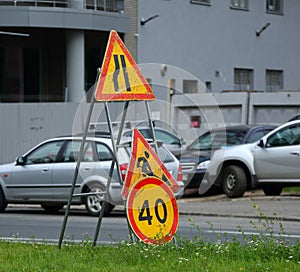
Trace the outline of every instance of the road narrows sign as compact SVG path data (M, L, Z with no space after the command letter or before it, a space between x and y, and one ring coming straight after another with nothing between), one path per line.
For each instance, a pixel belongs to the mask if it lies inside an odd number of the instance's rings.
M129 164L122 191L122 196L124 200L126 199L129 191L132 186L139 180L145 177L150 177L150 176L158 178L162 180L175 192L177 192L179 188L178 184L155 152L147 141L138 130L135 128L133 132L133 137L132 152Z
M128 50L116 31L112 30L108 42L101 71L95 92L95 99L98 101L119 101L142 100L154 100L155 98L151 86L147 81Z
M171 241L177 231L179 218L177 202L173 193L169 186L163 181L157 178L151 177L147 177L137 182L130 190L126 204L126 211L128 220L132 230L141 241L148 244L162 244Z

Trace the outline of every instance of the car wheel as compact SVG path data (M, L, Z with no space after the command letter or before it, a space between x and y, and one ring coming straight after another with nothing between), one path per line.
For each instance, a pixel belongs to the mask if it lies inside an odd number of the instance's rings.
M100 194L100 195L94 194L96 195L90 195L85 197L85 203L86 209L89 215L95 216L99 216L101 210L103 206L103 202L104 196ZM100 193L105 191L104 187L97 183L92 183L94 184L89 185L87 192L88 193ZM104 216L106 216L110 215L110 214L114 207L115 206L107 202L105 204Z
M278 196L281 194L283 187L281 185L275 184L271 184L273 185L264 185L262 189L263 189L264 194L267 196Z
M42 204L41 207L48 213L56 213L65 206L62 204Z
M243 195L246 190L247 186L247 181L246 176L244 171L241 167L234 165L230 165L224 169L223 180L223 185L222 183L223 190L226 195L231 198L239 197L243 196Z
M2 212L6 209L7 205L7 203L5 199L4 194L0 186L0 212Z

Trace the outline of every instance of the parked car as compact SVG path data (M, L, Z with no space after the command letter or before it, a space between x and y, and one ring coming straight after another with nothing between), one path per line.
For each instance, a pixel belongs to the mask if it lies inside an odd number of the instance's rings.
M199 193L202 194L206 192L209 187L203 186L203 191L200 185L206 172L207 166L210 161L211 152L222 147L226 147L255 142L263 136L275 128L275 126L269 125L265 125L247 126L241 125L239 126L229 126L225 128L217 128L206 132L197 138L189 145L185 149L180 157L180 163L182 167L183 177L183 181L186 189L199 189Z
M292 121L296 120L300 120L300 115L297 115L288 120L289 122Z
M44 141L23 155L18 157L15 162L0 166L0 211L4 211L8 203L40 204L46 211L51 212L57 211L62 208L66 204L68 200L82 140L82 137L58 137ZM107 181L112 161L114 157L110 136L91 137L87 136L85 146L83 152L83 158L80 164L79 173L75 188L74 194L78 194L92 192L104 192L106 189ZM89 215L99 215L102 206L103 195L95 195L73 196L72 205L79 205L84 204ZM108 192L109 202L105 211L105 215L109 215L115 205L120 205L124 204L121 195L121 187L116 169L113 173L111 185ZM158 151L158 155L167 168L173 176L176 181L181 175L179 162L163 145L159 145ZM118 156L123 180L124 180L131 153L130 147L126 145L118 149ZM180 189L175 195L179 198L183 193L183 184L180 180L178 181Z
M183 144L182 139L181 139L175 134L165 129L157 127L154 127L154 131L156 140L159 141L163 142L167 149L168 148L173 154L177 154L180 153ZM148 127L137 127L137 128L143 136L144 138L149 139L153 139L152 132L151 134L151 129ZM128 130L123 133L123 136L126 137L131 138L133 130Z
M266 195L280 195L283 186L300 186L300 120L296 120L282 125L255 142L250 144L244 144L237 147L233 147L226 149L222 149L215 152L212 157L208 169L208 175L209 182L222 187L225 193L229 197L241 197L247 188L262 188Z

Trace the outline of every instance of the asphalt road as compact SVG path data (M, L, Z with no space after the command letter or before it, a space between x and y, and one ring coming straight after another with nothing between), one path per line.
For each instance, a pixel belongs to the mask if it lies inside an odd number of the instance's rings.
M300 240L300 211L299 207L300 199L300 195L284 195L277 197L266 197L259 191L245 193L245 197L236 199L229 199L223 195L218 195L207 197L185 197L177 201L179 209L180 216L178 232L182 237L188 237L191 239L199 234L199 229L208 241L214 241L218 238L219 234L224 237L230 238L237 234L242 240L242 235L258 235L263 232L268 235L263 226L266 222L272 227L272 231L275 235L280 236L296 241ZM0 215L0 237L3 239L36 240L57 243L64 215L64 211L54 215L48 215L38 206L9 205L6 211ZM82 206L74 208L68 220L65 236L67 241L82 241L87 238L93 238L94 236L97 218L88 216ZM117 207L111 217L104 218L102 223L98 240L100 244L105 244L129 239L129 232L123 207ZM243 229L243 234L239 229Z
M249 191L245 193L244 197L240 198L232 199L227 198L224 194L205 197L185 197L178 200L179 210L181 214L192 215L215 216L249 218L260 218L265 216L271 219L275 219L277 218L284 221L295 221L300 222L300 193L296 194L284 193L282 195L273 197L267 196L260 190L256 190L254 191Z

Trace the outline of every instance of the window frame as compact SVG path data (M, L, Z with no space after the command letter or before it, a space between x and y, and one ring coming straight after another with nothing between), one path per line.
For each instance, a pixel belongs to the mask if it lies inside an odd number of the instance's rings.
M266 13L273 14L283 15L283 0L266 0ZM275 7L273 8L275 9L270 9L271 6Z
M198 85L198 81L194 79L183 79L182 82L182 89L184 94L194 94L199 93Z
M284 89L283 88L283 84L284 74L283 70L270 69L266 69L265 74L265 85L266 83L265 90L267 92L273 92ZM275 77L275 72L277 75L276 79L279 83L279 88L273 88L274 84L273 86L271 77Z
M249 1L247 0L230 0L230 8L236 10L250 11L249 10ZM244 2L245 7L242 7L242 5Z
M197 4L211 6L211 0L190 0L190 3L193 4Z
M234 68L234 90L241 91L245 91L253 90L254 88L254 70L250 68ZM248 72L248 84L242 82L241 78L243 77L242 72ZM239 83L237 83L236 73L239 72ZM242 86L246 86L247 84L247 87L246 88Z

